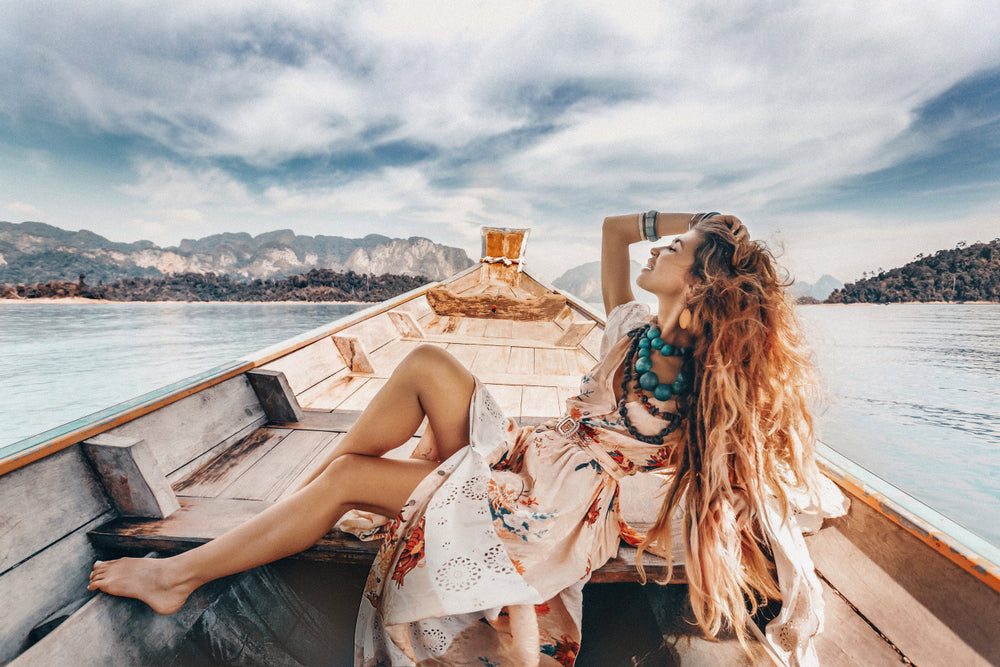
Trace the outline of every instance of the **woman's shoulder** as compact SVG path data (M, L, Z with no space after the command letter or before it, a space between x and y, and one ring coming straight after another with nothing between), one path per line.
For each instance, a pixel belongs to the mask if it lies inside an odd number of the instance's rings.
M614 343L631 330L648 322L651 314L651 308L646 304L634 300L617 305L608 313L604 339L602 343L601 356L603 357Z

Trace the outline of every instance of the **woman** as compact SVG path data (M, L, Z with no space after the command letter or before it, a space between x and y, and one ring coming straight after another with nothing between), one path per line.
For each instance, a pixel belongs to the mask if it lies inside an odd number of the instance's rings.
M743 641L753 607L764 598L783 599L782 613L768 628L769 643L793 663L813 660L810 638L820 628L818 585L793 516L816 485L808 395L813 386L798 329L770 255L733 216L646 213L605 219L602 248L602 284L608 319L600 363L582 379L580 395L568 400L564 418L518 430L462 364L439 348L422 345L402 362L338 446L297 493L208 544L167 559L125 559L95 564L89 589L141 599L159 613L174 613L200 584L302 551L316 542L350 509L394 517L371 570L359 613L356 640L357 664L572 664L579 647L582 587L592 572L616 553L620 539L669 555L671 516L681 513L692 604L699 624L709 635L730 626ZM637 534L620 518L618 481L627 474L658 469L673 473L658 521L646 537ZM670 245L655 247L636 284L657 297L655 317L634 299L628 277L630 244L676 234ZM426 459L394 460L380 457L412 436L426 415L429 424L420 448Z

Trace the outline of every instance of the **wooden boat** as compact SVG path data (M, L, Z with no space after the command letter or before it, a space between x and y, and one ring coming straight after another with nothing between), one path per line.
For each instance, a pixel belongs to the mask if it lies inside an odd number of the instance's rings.
M581 301L534 278L522 263L527 230L485 229L481 264L439 283L433 283L247 357L0 449L0 662L16 665L111 664L351 664L353 620L367 567L377 546L334 531L300 556L201 588L176 615L160 617L139 602L85 591L92 561L123 554L175 553L203 543L283 497L338 440L405 354L419 344L443 345L476 373L509 415L528 425L560 414L563 401L576 393L579 376L597 361L604 317ZM822 468L852 499L851 511L807 539L825 589L826 628L816 644L822 665L939 664L1000 665L1000 555L995 548L821 445ZM638 585L631 548L623 546L618 557L596 572L586 590L581 665L631 664L630 655L646 656L641 665L771 664L773 659L762 646L751 661L732 640L704 642L691 627L682 568L670 585ZM627 479L622 498L626 517L640 527L651 520L660 479L651 475ZM664 574L663 561L648 556L647 571ZM405 445L393 455L409 455Z

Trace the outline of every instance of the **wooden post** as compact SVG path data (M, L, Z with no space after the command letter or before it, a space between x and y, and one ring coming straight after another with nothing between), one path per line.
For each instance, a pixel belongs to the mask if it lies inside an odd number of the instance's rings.
M130 516L165 518L180 508L179 502L150 448L144 440L103 433L83 442L83 449L101 480L106 491L121 514Z
M413 338L424 338L425 334L419 324L411 313L403 311L389 311L389 315L394 325L401 336Z
M247 371L246 375L264 410L270 422L275 423L291 423L301 421L303 412L284 374L280 371L259 368Z
M333 340L341 355L352 373L373 373L374 369L359 339L353 336L332 336Z

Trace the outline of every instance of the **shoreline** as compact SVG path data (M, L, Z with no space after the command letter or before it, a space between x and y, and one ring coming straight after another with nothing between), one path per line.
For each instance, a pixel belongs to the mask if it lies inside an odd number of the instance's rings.
M297 300L275 301L188 301L168 300L146 301L133 301L98 299L94 299L78 297L49 297L27 298L0 298L0 307L4 304L87 305L130 304L193 304L216 305L224 304L239 305L297 304L302 305L354 305L361 306L381 303L377 301L370 302L354 301L305 301Z

